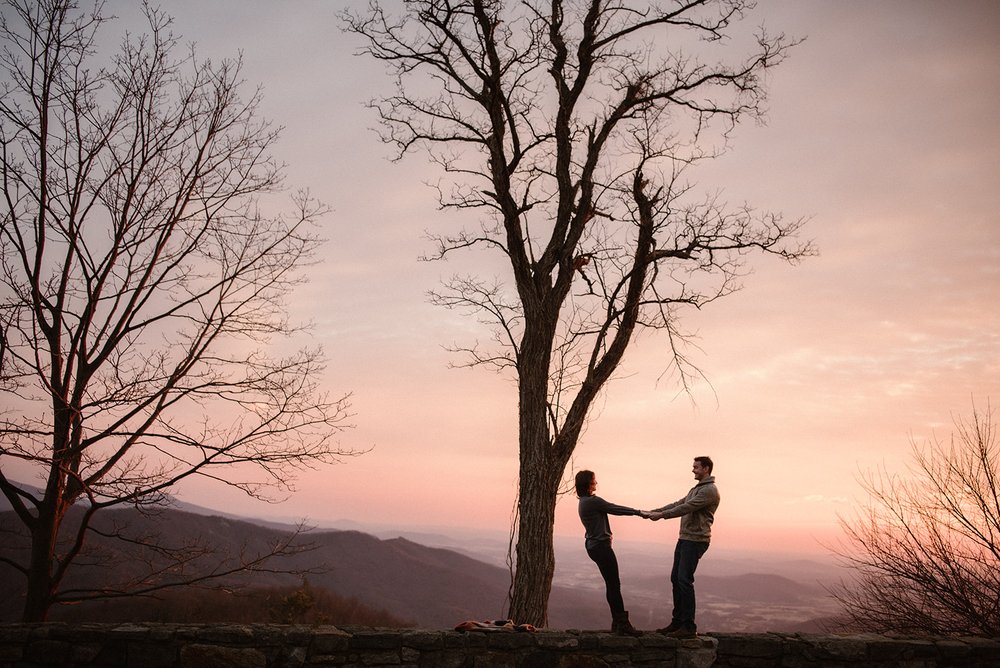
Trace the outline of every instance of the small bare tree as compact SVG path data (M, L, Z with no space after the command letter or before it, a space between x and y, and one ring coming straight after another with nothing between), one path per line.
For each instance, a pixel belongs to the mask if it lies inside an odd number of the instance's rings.
M272 356L268 342L285 340L300 328L289 322L282 302L320 242L312 227L325 208L304 194L295 199L294 210L265 216L261 197L279 191L282 169L268 154L278 131L258 116L259 92L243 99L239 60L214 63L178 49L166 15L145 5L149 31L142 36L126 35L106 68L93 64L105 22L100 3L84 11L72 0L5 0L0 15L0 156L2 273L0 279L0 390L6 411L0 418L0 489L30 535L30 556L10 564L27 579L24 620L41 620L59 596L59 583L83 548L94 515L113 506L161 504L172 485L196 476L229 484L256 498L288 488L294 468L334 461L350 452L339 449L331 436L347 426L348 397L330 398L318 384L324 361L318 348ZM59 532L72 508L85 508L68 539ZM13 479L26 473L40 482L41 492Z
M1000 451L995 430L995 415L989 407L982 413L973 408L971 420L955 419L955 430L947 444L936 440L923 444L912 443L913 465L909 478L890 474L883 469L866 475L861 483L868 496L868 504L851 519L840 519L846 540L836 550L845 565L853 569L854 578L833 588L833 593L844 609L837 625L850 630L927 635L1000 635Z
M794 261L812 252L810 245L793 242L802 220L787 222L779 215L725 206L717 196L696 197L685 175L690 167L722 150L727 133L740 121L760 117L765 93L762 75L783 60L792 41L761 32L750 43L748 57L727 48L728 35L754 2L739 0L405 0L403 16L395 17L374 0L366 12L344 14L349 30L364 38L366 54L385 62L395 73L397 94L372 103L380 117L383 139L402 155L424 148L445 174L438 186L441 207L483 212L480 229L436 236L436 259L475 246L494 252L509 265L509 280L458 275L432 296L440 304L473 312L494 324L494 346L465 346L469 364L491 366L517 375L520 467L516 520L516 561L509 615L517 621L545 625L554 564L552 531L559 487L593 404L618 367L634 335L642 328L664 331L683 384L695 370L683 357L678 316L680 306L701 307L737 289L747 255L757 251ZM716 63L698 57L719 50Z

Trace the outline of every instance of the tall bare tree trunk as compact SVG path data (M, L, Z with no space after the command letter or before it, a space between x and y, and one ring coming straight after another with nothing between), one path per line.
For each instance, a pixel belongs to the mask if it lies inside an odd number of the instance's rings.
M547 458L535 456L542 453L522 453L520 472L521 487L518 502L519 517L516 552L517 566L514 577L509 617L519 623L528 623L540 627L548 626L547 607L555 566L552 530L558 489L562 471L553 469L552 463Z
M31 528L31 551L22 618L22 622L44 622L51 603L53 585L51 573L58 521L49 504L43 504L39 506L39 515L36 522Z
M509 617L519 623L528 623L540 627L547 626L548 602L555 566L552 530L559 486L567 460L555 450L547 411L549 363L551 356L550 342L555 318L538 318L548 326L527 327L519 363L519 479L516 568L513 580Z

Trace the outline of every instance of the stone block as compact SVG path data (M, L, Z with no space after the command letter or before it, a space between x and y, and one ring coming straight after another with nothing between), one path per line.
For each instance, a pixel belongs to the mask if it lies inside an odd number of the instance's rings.
M169 642L157 643L143 641L141 642L131 642L126 645L126 665L137 668L171 668L177 664L177 651L174 644Z
M29 662L47 666L63 666L69 664L72 654L72 644L61 640L40 639L31 641L25 650L24 657Z
M179 641L183 641L188 642L197 640L204 626L203 624L190 624L186 625L163 625L163 630L170 633Z
M446 632L443 637L446 648L483 648L487 647L488 641L488 633L478 632Z
M535 634L531 633L517 632L489 632L482 634L488 636L488 642L487 646L491 648L502 648L508 650L535 646Z
M636 648L641 646L639 638L627 636L608 635L599 635L599 647L616 650Z
M862 638L852 637L840 637L834 638L823 636L819 641L814 644L823 650L824 655L839 660L851 662L857 662L864 661L868 656L868 646L866 640Z
M630 666L631 662L630 653L604 653L600 655L608 666Z
M445 646L444 633L433 631L408 631L401 634L401 643L403 647L408 647L423 650L428 650L443 649Z
M713 636L717 643L717 651L721 654L727 656L770 659L780 657L783 652L783 641L780 637L768 634L718 634Z
M972 653L972 648L966 643L959 640L941 640L935 642L935 646L940 657L941 657L949 662L953 662L968 658Z
M256 636L251 626L234 624L227 625L219 624L208 624L197 628L194 639L204 642L231 645L253 645Z
M540 632L535 634L535 643L539 648L560 649L576 649L580 646L579 636L562 633L554 633Z
M73 665L80 666L89 666L93 664L101 654L102 644L95 642L80 642L73 645Z
M122 624L111 628L111 634L118 639L141 639L147 637L150 633L150 627L144 625L134 624Z
M267 668L267 661L265 655L255 649L219 646L220 645L191 644L183 647L180 652L179 668ZM144 668L143 664L135 664L129 661L128 668Z
M378 650L370 651L359 652L359 661L362 666L397 666L402 664L399 650Z
M561 656L556 668L608 668L609 664L602 657L586 654L574 653L574 654Z
M420 668L462 668L466 665L467 653L463 650L445 650L443 651L426 651L421 653L419 664Z
M321 626L316 626L301 624L282 626L260 624L253 627L254 634L259 643L263 638L268 644L291 644L307 646L313 637L322 630L337 629L329 625Z
M171 625L156 624L147 628L147 632L144 637L150 641L161 642L169 641L176 638L178 629Z
M714 664L717 658L717 654L714 647L708 647L700 646L696 648L681 647L677 650L675 668L711 668Z
M811 665L810 662L823 661L830 658L820 646L817 642L817 637L798 638L793 636L786 636L781 639L781 644L783 655L783 661L788 662L793 659L800 662L794 665Z
M473 668L517 668L514 655L508 652L486 652L473 657L471 663L466 663Z
M578 647L582 650L595 650L599 648L600 642L598 636L591 634L578 633L580 634L571 634L578 639Z
M874 637L869 639L866 646L867 658L873 662L895 662L904 660L908 654L908 645L906 641L883 637Z
M0 663L5 664L17 662L23 658L24 648L22 644L8 643L0 643Z
M905 641L905 648L904 650L906 659L936 659L938 655L937 649L934 642L929 640L910 639Z
M127 643L123 642L106 642L101 649L94 661L95 665L109 668L122 666L126 666L127 662Z
M306 666L344 666L355 665L350 662L347 654L313 654L306 659Z
M276 668L299 668L306 663L308 656L307 648L302 646L282 647L275 655L269 664Z
M351 636L344 632L333 627L326 627L314 633L309 646L310 654L326 655L346 652L350 646Z
M969 660L973 666L1000 666L1000 638L963 638L962 640L967 643L971 650L971 654Z
M678 664L675 661L675 653L672 649L643 647L643 648L632 652L630 655L630 661L634 664L656 666L660 668L670 668Z
M558 651L552 651L540 649L517 655L516 665L520 668L558 668L560 664L560 660L562 653Z
M31 627L24 625L0 625L0 645L11 643L22 647L29 639L31 634Z
M401 637L400 633L376 631L374 632L362 632L354 633L350 639L350 649L355 650L380 649L398 651L401 645Z
M308 657L306 666L334 666L355 665L357 657L354 657L354 661L349 660L349 655L345 654L332 654L328 655L312 655Z
M670 647L672 648L676 646L676 641L662 634L652 632L645 634L639 638L639 642L643 647L654 648L661 648Z

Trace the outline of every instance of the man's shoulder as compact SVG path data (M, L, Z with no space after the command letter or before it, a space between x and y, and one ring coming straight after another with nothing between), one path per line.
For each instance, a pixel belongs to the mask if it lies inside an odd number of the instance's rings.
M711 494L719 497L719 493L714 476L702 480L694 489L703 494Z

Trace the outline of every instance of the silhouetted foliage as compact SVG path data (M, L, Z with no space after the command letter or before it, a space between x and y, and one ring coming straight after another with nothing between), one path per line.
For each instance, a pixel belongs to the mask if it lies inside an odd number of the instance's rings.
M843 607L843 616L836 621L835 628L871 632L894 632L915 635L1000 635L1000 445L997 440L995 416L989 406L984 413L973 408L971 420L955 419L955 430L947 444L934 440L921 445L912 443L913 466L908 477L879 470L861 480L868 497L868 505L851 520L840 519L847 540L837 551L844 564L855 570L855 578L834 588L833 594Z
M247 623L265 623L327 625L349 625L402 628L413 625L386 612L365 606L356 599L339 595L303 582L301 586L221 590L192 588L175 589L150 597L133 597L111 601L93 601L70 606L58 606L52 609L51 620L71 622Z
M284 624L301 623L305 621L306 617L315 612L316 602L316 595L308 583L304 582L302 586L286 595L279 595L271 598L268 610L271 621Z
M74 0L3 0L0 18L0 401L7 410L0 418L0 489L31 537L29 554L7 563L28 582L23 619L40 621L54 602L80 600L108 592L59 590L67 571L83 551L97 513L116 506L152 507L164 501L168 489L189 477L217 481L264 500L291 488L295 471L354 453L340 449L333 436L348 425L348 397L330 398L319 383L324 361L319 348L272 354L271 343L289 344L302 328L288 321L284 301L320 243L313 226L327 208L304 193L276 204L283 171L269 153L278 132L258 114L259 93L244 97L240 60L207 61L178 46L166 14L144 3L148 33L127 32L118 50L101 66L96 45L106 39L101 2L82 10ZM146 548L184 564L190 557L148 541ZM72 536L62 530L62 522L73 507L82 511ZM242 565L259 567L258 554ZM110 529L123 540L144 541ZM137 582L136 593L151 590Z

